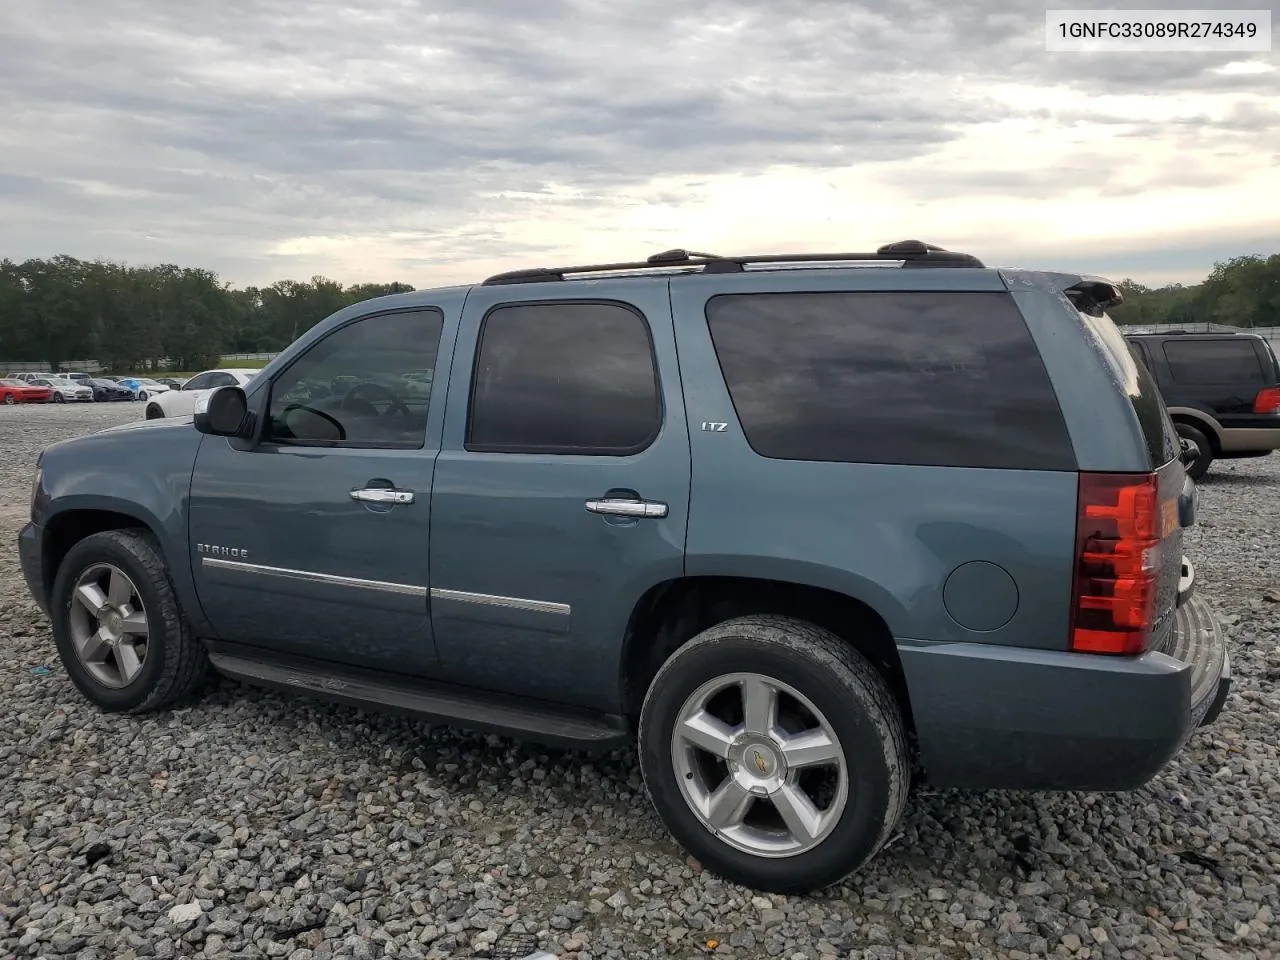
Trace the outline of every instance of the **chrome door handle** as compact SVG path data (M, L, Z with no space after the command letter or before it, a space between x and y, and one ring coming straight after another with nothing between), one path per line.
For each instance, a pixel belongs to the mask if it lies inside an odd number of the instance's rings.
M643 518L662 518L668 516L668 505L660 502L622 499L603 499L601 500L587 500L585 506L589 512L604 515Z
M384 488L364 488L350 490L350 496L352 500L384 504L408 504L416 502L414 491Z

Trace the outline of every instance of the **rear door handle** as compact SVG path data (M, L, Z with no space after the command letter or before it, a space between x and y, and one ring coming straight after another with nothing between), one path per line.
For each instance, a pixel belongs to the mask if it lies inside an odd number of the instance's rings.
M387 488L363 488L350 490L350 496L351 500L383 504L410 504L415 502L415 495L413 491Z
M662 502L615 498L588 500L585 505L589 512L602 515L641 518L665 518L668 514L668 505Z

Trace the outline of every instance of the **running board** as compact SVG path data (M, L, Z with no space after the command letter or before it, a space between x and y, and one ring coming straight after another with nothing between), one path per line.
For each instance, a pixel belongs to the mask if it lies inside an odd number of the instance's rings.
M274 662L209 651L211 665L222 675L247 683L308 694L327 701L361 707L374 711L418 718L466 729L494 733L568 749L607 750L628 744L631 735L622 718L604 715L584 716L563 713L542 703L477 694L464 688L407 684L368 677L354 678L349 671L327 670L315 664L299 665Z

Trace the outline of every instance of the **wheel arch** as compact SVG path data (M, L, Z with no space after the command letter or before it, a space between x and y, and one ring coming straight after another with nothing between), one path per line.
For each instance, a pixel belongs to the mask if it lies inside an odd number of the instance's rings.
M41 554L43 588L46 596L50 595L55 578L64 558L74 545L91 535L110 530L137 529L147 531L159 544L163 542L155 518L149 517L134 505L110 503L100 505L71 507L44 518Z
M902 713L909 735L915 731L903 666L887 620L868 602L844 592L794 581L732 575L704 575L668 579L649 588L634 605L624 636L619 675L621 711L634 723L649 685L666 658L699 633L717 623L747 614L772 614L805 620L829 630L868 659L886 680Z
M1215 457L1220 456L1222 451L1221 444L1221 427L1214 418L1202 411L1194 408L1179 406L1171 406L1167 408L1170 418L1175 424L1182 423L1196 428L1202 431L1209 440Z

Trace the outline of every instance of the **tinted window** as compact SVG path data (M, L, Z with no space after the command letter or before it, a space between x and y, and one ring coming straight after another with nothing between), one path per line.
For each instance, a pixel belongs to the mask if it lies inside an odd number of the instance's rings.
M444 318L439 310L424 310L367 317L342 327L312 345L272 383L266 439L277 442L366 447L417 448L424 446L430 383L412 375L434 370Z
M183 385L181 389L185 391L191 391L211 388L216 385L214 381L216 374L206 373L194 377Z
M1213 340L1181 341L1166 340L1163 347L1172 378L1182 384L1230 384L1262 382L1265 378L1261 362L1250 338L1242 337Z
M657 434L661 420L657 372L647 323L638 312L618 304L578 302L514 305L495 308L483 321L474 377L467 447L477 451L622 455L643 450Z
M779 459L1074 470L1074 455L1057 401L1036 348L1016 306L1008 294L979 292L839 292L718 296L707 304L707 318L715 349L735 407L750 445L761 455Z
M1163 466L1178 455L1179 447L1176 431L1166 409L1164 399L1148 365L1147 346L1139 342L1126 340L1104 309L1091 299L1083 296L1073 296L1071 300L1112 368L1133 409L1143 436L1152 468Z

